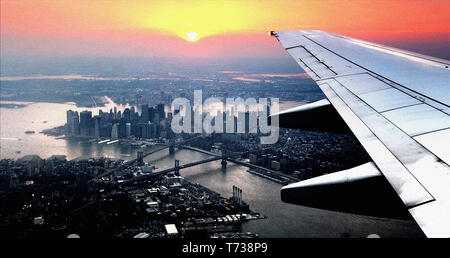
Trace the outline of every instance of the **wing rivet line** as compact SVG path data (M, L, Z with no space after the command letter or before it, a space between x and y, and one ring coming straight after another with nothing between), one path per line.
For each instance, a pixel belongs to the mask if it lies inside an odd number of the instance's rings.
M300 47L303 48L305 47L302 45L295 45L297 46L293 46L285 48L287 50Z

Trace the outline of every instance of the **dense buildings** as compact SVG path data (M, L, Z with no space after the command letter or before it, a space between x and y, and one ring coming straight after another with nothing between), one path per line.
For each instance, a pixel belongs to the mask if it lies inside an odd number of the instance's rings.
M36 155L26 156L16 161L10 160L0 160L0 231L11 236L41 236L47 234L65 237L70 234L81 236L154 237L166 237L174 231L172 226L166 229L167 225L174 225L181 236L209 231L209 235L221 236L234 235L239 231L230 221L234 221L247 212L236 206L236 198L224 199L198 185L192 184L173 176L157 178L134 185L120 185L119 181L124 182L137 176L158 171L158 168L145 165L144 154L147 150L143 148L137 151L137 162L134 166L122 168L123 162L104 158L67 161L58 155L48 159L42 159ZM301 180L351 167L366 161L368 157L355 138L347 135L281 129L278 143L261 146L260 141L261 133L253 134L249 124L253 112L234 112L232 132L238 129L237 121L242 117L245 123L243 133L229 134L226 123L227 112L218 113L216 117L223 116L223 128L228 133L173 134L170 123L174 115L185 111L178 109L166 114L165 108L175 97L184 97L192 101L193 90L202 88L204 98L215 97L220 99L242 97L279 97L281 101L298 100L310 102L324 96L305 79L281 78L272 77L261 82L253 82L231 79L229 74L221 73L200 79L173 75L166 81L161 80L87 81L66 81L58 88L59 94L80 95L98 103L102 99L111 99L117 103L128 104L126 109L114 108L107 111L66 111L65 136L80 138L80 142L90 142L100 148L111 140L121 148L125 145L139 148L157 143L180 142L185 139L201 137L187 144L216 153L221 151L245 153L238 160ZM29 90L35 92L48 92L47 87L39 84ZM198 115L196 107L191 109L191 116ZM91 141L86 138L102 138L102 141ZM116 171L106 176L100 176L110 170ZM91 92L94 85L99 92Z
M245 158L246 162L282 173L302 180L354 167L364 163L370 161L368 154L356 139L350 135L321 132L315 132L292 129L288 129L280 128L280 133L278 142L274 144L264 145L260 144L260 134L215 134L190 142L190 145L209 151L215 152L224 149L230 152L243 152L247 153L241 158Z
M82 237L101 237L150 238L189 236L198 236L207 237L216 233L240 232L240 224L250 219L261 218L258 214L253 214L243 200L235 197L227 199L212 191L198 184L193 184L179 176L169 175L152 177L134 184L120 184L122 178L132 178L143 168L139 165L125 167L123 161L116 161L104 158L73 161L66 161L65 156L55 156L45 160L36 155L31 155L15 161L5 159L0 161L0 237L65 237L75 234ZM113 171L110 176L102 176L106 171Z
M165 136L168 129L168 124L171 121L166 121L165 104L159 104L154 107L149 107L147 103L140 106L141 114L135 111L134 107L125 109L123 113L115 108L108 113L103 112L100 110L98 115L92 116L92 111L82 111L79 115L77 111L67 110L67 121L65 127L65 132L66 136L72 136L98 138L104 137L114 139L126 138L132 136L139 138L155 138Z

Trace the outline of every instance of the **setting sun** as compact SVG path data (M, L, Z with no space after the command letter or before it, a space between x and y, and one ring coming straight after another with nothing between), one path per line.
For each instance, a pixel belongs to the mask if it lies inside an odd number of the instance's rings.
M195 1L166 1L158 3L158 5L144 4L147 2L141 2L133 6L128 6L119 12L114 12L114 16L119 16L121 20L127 21L128 25L135 28L157 30L164 33L177 36L191 42L196 41L206 37L229 33L248 31L250 28L254 29L256 21L260 20L264 15L262 8L254 1ZM252 10L251 14L246 10Z
M413 39L422 41L418 48L425 42L445 47L449 37L448 8L443 8L449 0L435 1L370 1L366 0L350 1L328 0L319 1L313 0L296 1L292 0L164 0L130 0L99 1L81 0L77 1L63 0L1 0L1 28L0 32L2 57L6 54L22 55L26 54L49 55L90 55L173 56L208 57L219 56L252 57L256 56L277 57L286 55L284 50L271 38L266 35L269 30L279 30L318 29L357 38L384 43L395 41L402 42Z
M197 40L198 33L196 32L188 32L187 35L188 42L189 41L193 42Z

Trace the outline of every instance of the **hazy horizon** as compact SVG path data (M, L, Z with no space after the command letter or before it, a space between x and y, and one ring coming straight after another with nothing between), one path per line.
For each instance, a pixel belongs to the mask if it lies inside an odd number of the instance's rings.
M78 57L136 57L174 59L204 59L213 60L219 58L233 59L238 58L287 59L287 54L275 38L267 36L270 30L295 30L318 29L417 52L437 57L450 59L450 23L448 19L448 9L445 1L401 1L336 1L332 0L320 1L273 1L269 0L259 1L250 0L244 1L229 0L225 1L119 1L69 1L65 0L45 1L34 0L12 1L1 1L1 49L2 63L10 57L18 56L36 59Z

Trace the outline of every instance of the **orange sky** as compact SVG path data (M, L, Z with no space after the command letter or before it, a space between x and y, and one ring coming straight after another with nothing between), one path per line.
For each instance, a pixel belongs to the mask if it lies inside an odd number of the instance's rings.
M184 1L98 0L1 0L1 54L80 55L104 55L214 57L228 56L245 57L257 55L269 57L282 55L277 42L267 36L268 30L309 29L319 29L370 40L431 38L448 40L450 33L449 19L450 5L448 0L438 1L332 1L327 0L285 1L254 0L219 1ZM188 41L188 32L191 38L195 36L194 41Z

